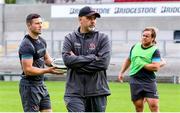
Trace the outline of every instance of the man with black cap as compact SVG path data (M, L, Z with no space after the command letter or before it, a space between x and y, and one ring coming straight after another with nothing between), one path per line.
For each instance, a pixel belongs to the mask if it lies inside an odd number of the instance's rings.
M64 97L67 109L70 112L105 112L107 101L107 96L110 95L110 92L107 80L106 70L107 70L110 60L110 52L111 54L110 42L108 38L108 36L103 33L101 33L95 29L96 22L96 18L100 18L100 14L95 11L95 10L88 6L87 6L80 9L79 14L79 18L78 16L80 26L77 30L73 32L68 34L65 38L63 46L62 56L65 64L68 68L67 72L66 85L66 89Z

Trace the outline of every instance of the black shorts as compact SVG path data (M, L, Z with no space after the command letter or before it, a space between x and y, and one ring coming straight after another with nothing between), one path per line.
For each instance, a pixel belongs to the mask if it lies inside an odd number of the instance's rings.
M141 98L157 98L157 99L159 98L157 90L157 85L154 81L153 83L149 83L139 84L130 83L131 97L132 101L135 101Z
M42 110L51 109L50 97L47 90L45 85L34 85L24 84L20 82L19 89L20 94L23 107L25 113L26 112L37 112Z
M107 96L101 96L85 97L79 97L71 96L73 97L67 96L64 97L64 98L67 110L69 111L67 112L105 112L106 107L107 103Z

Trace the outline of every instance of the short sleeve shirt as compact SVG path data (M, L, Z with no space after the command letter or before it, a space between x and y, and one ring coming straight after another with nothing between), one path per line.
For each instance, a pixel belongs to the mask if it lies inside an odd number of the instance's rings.
M47 46L45 40L40 37L37 39L36 40L31 38L29 35L26 35L22 42L21 43L19 49L19 55L20 61L23 59L33 59L33 66L39 68L44 68L44 57L46 52L46 48ZM21 77L25 79L39 81L44 80L44 75L30 76L25 76L24 71Z

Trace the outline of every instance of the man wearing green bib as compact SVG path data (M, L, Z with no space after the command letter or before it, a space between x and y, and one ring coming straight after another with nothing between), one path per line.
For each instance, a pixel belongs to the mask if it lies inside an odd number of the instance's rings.
M160 68L161 67L165 65L165 61L161 58L160 53L160 52L155 45L156 43L155 39L156 37L156 29L152 27L148 27L144 29L142 33L141 43L138 43L136 44L131 48L129 57L127 58L123 64L119 73L118 79L121 81L123 80L123 76L126 70L130 67L130 74L129 72L130 78L130 82L131 98L136 110L136 112L143 112L145 100L148 104L151 111L152 112L159 112L159 102L156 81L156 77L155 72L159 70Z

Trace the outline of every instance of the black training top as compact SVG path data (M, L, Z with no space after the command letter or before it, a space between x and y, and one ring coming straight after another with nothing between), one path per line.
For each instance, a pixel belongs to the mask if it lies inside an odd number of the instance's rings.
M78 96L82 97L95 96L106 95L110 95L110 92L107 80L107 73L106 71L109 65L111 52L110 43L108 36L96 30L88 33L80 33L80 28L75 31L71 33L68 34L65 38L63 46L62 57L64 61L64 62L68 69L67 71L65 96ZM76 55L70 55L69 52L71 51Z
M20 45L19 49L19 53L20 63L22 59L33 59L33 66L36 67L40 68L44 68L44 57L46 52L46 48L47 46L45 40L40 37L37 39L32 39L29 35L25 35L24 39L23 40ZM44 75L31 76L25 75L24 71L22 74L22 79L24 79L34 81L43 81L44 79Z

